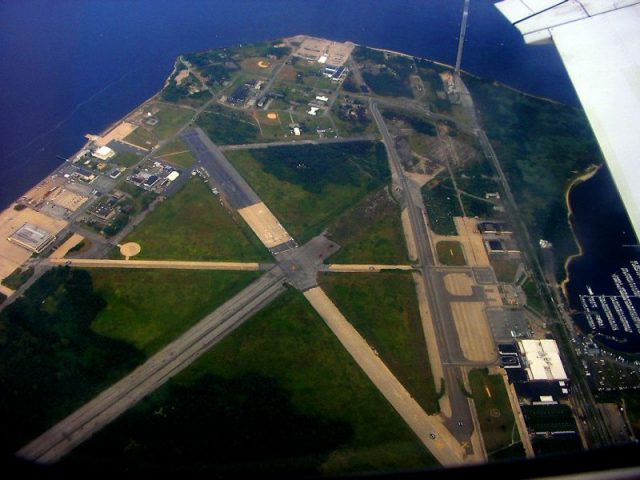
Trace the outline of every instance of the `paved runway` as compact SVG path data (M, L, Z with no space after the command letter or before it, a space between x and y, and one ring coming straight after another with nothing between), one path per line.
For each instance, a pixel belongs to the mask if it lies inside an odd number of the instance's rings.
M211 175L212 179L231 206L237 210L253 205L260 202L259 197L248 184L237 172L224 156L218 147L212 143L205 133L200 128L191 128L183 131L180 136L187 145L197 159Z

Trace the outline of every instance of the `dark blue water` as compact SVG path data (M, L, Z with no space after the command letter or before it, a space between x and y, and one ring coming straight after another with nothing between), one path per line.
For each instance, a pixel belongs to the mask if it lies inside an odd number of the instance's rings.
M463 0L304 0L227 0L178 2L174 0L141 0L130 2L112 0L0 1L0 177L0 209L5 207L59 164L58 156L70 156L83 145L85 133L98 133L160 89L178 54L182 53L303 33L400 51L448 63L454 63ZM554 48L525 46L519 34L498 12L491 1L473 0L462 68L484 77L498 80L528 92L576 104L575 94Z
M604 321L604 327L596 327L597 338L604 343L624 351L637 351L640 346L640 335L632 320L632 315L623 302L612 278L612 274L618 274L628 294L633 297L631 286L620 269L626 268L632 280L640 288L640 275L634 270L631 262L640 260L640 249L636 247L637 241L625 210L613 183L609 170L604 166L591 179L574 187L570 193L569 200L573 210L572 224L583 251L583 255L571 261L568 270L570 281L567 288L572 307L582 311L579 295L589 295L587 288L589 286L595 295L618 296L618 302L631 327L632 332L625 332L614 308L610 297L606 301L615 318L618 331L612 330L598 299L596 310ZM584 315L579 314L574 317L585 331L591 331ZM640 298L631 298L631 303L640 314Z

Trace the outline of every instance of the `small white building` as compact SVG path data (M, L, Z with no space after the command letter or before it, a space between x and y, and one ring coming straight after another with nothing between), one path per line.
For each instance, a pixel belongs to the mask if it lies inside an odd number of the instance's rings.
M300 136L301 134L300 128L298 127L294 127L293 130L294 135L296 136Z
M319 109L319 107L310 107L310 110L306 113L312 116L316 116Z
M320 95L315 97L317 101L326 102L330 99L329 98L325 96L320 96Z
M94 157L99 159L105 161L114 156L115 156L115 152L110 148L106 146L101 146L92 153Z
M174 170L165 178L170 181L174 181L178 178L180 174L178 171Z

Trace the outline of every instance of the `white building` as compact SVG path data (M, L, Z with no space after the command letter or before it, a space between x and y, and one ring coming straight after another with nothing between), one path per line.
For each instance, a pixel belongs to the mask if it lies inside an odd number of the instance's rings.
M518 346L521 356L525 363L525 368L529 380L535 381L539 380L544 381L567 381L568 378L561 361L557 344L555 340L545 339L541 340L522 340L518 341Z
M110 148L106 146L102 146L95 150L92 154L93 156L101 160L105 161L114 156L115 152Z

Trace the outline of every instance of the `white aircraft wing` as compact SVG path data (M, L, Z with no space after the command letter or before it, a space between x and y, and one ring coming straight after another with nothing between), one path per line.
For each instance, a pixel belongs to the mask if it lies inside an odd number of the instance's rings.
M640 237L640 0L505 0L496 4L503 15L520 30L526 42L532 44L553 41L564 63L606 160L637 236Z

